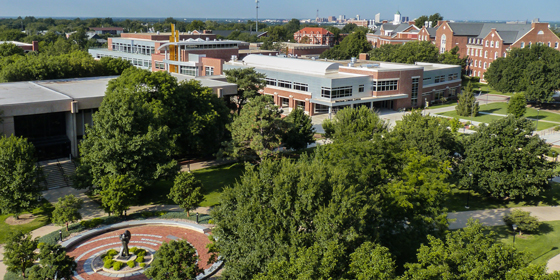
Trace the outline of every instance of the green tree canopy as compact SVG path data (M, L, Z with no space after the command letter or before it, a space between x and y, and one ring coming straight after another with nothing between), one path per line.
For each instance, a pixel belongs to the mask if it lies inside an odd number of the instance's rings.
M198 266L197 262L199 258L196 253L195 248L190 245L186 240L179 240L177 241L164 242L155 254L153 262L149 268L145 270L144 274L150 279L157 280L171 280L194 279L199 274L204 271Z
M508 114L511 114L518 118L519 118L525 115L526 111L527 102L524 94L522 93L516 93L509 99L507 110Z
M415 22L414 25L419 28L422 28L428 20L428 16L424 15L421 16L414 20L416 21Z
M425 24L426 22L430 22L432 23L432 27L436 27L438 21L443 20L443 16L442 16L438 13L437 13L430 15L431 16L423 15L421 16L416 19L414 25L418 27L418 28L422 28Z
M421 111L413 111L412 113L404 115L401 122L398 122L389 135L395 137L397 142L402 144L408 149L416 149L425 155L434 157L442 162L448 160L456 153L462 154L462 148L455 134L448 128L450 125L446 119L432 116L422 116Z
M477 116L479 109L479 105L474 94L473 86L470 80L467 85L460 95L459 94L458 103L456 107L455 106L456 111L459 116Z
M536 44L525 48L515 48L510 51L505 58L503 57L496 59L490 66L484 75L485 79L492 88L502 92L516 92L525 91L525 96L528 101L547 102L551 101L555 90L560 89L560 53L554 49L543 45Z
M435 45L428 41L411 41L401 45L392 45L388 44L380 46L379 48L373 49L370 53L370 60L383 61L412 64L416 62L428 62L435 63L439 62L439 51Z
M65 225L68 232L68 223L76 221L82 219L79 209L81 209L83 202L82 200L77 198L73 195L67 195L59 198L57 203L55 203L54 208L55 208L52 214L53 218L53 222L58 225Z
M318 147L314 156L303 155L298 161L287 159L273 161L265 158L258 167L249 166L240 180L231 188L226 189L222 196L222 202L212 213L217 225L213 232L221 255L226 260L224 276L236 279L249 279L261 273L269 277L264 279L282 279L271 272L280 270L284 263L291 265L285 270L294 272L302 267L309 276L331 274L335 278L349 271L350 260L347 256L355 251L363 242L370 241L387 247L401 264L414 258L411 248L419 248L419 244L425 240L427 233L437 234L448 226L442 204L450 187L445 181L449 173L448 166L415 152L403 151L390 139L378 137L373 141L363 141L336 143ZM382 267L371 268L380 271L388 271L385 262ZM355 270L359 274L365 267ZM304 262L319 265L314 267Z
M134 204L135 198L142 188L139 185L135 184L133 180L126 175L108 175L103 177L100 183L101 189L100 193L102 206L107 213L114 213L119 216L122 216L124 212L128 210L130 206Z
M288 116L284 119L287 123L288 129L284 135L283 142L288 149L294 149L296 150L306 148L310 144L315 142L314 138L313 138L315 130L312 125L311 118L301 109L297 108L292 110Z
M224 70L228 82L238 84L236 99L233 104L235 105L238 115L239 115L244 104L250 99L259 95L259 91L263 89L266 85L265 80L266 76L264 74L256 72L254 68L242 68L238 69Z
M65 278L66 279L71 279L77 267L77 263L74 261L74 257L71 257L66 254L66 250L58 244L50 244L46 243L40 245L40 253L38 254L39 264L34 265L29 270L27 279L34 280L52 280Z
M322 125L325 132L325 136L334 140L334 141L352 139L352 138L356 139L367 140L372 139L375 134L379 133L386 132L388 127L386 122L381 119L377 113L364 106L360 106L359 108L346 108L339 110L332 120L325 120Z
M358 57L360 53L366 53L372 49L372 45L367 41L366 34L363 30L358 30L344 38L342 42L339 45L324 52L319 56L322 58L335 59L339 60L348 59L351 57Z
M355 251L350 256L351 259L350 270L356 280L390 280L395 279L395 264L388 249L371 242L365 242Z
M224 147L219 154L222 156L249 160L262 159L268 157L275 153L275 149L280 147L282 138L285 132L285 122L282 120L280 111L274 104L269 96L260 95L251 99L242 109L239 116L235 117L232 123L228 126L228 130L231 132L232 140L224 143Z
M24 55L24 50L21 48L12 43L3 43L1 44L0 45L0 57L10 56L15 55Z
M189 210L196 207L205 199L201 192L202 185L201 181L196 179L192 173L188 172L181 172L175 177L174 184L169 193L168 198L172 200L187 212L187 216L190 216Z
M37 239L32 239L31 234L25 234L19 231L14 231L8 234L8 238L4 250L4 261L8 271L26 276L26 270L32 266L37 257L33 250L37 249L38 241Z
M534 130L534 122L524 118L519 119L509 114L509 116L492 122L487 125L480 125L477 133L473 134L466 138L465 145L465 158L460 170L462 177L460 184L483 194L487 194L496 198L512 198L531 196L536 196L548 186L548 180L557 174L554 170L557 164L546 159L546 155L550 153L550 146L537 135L532 135Z
M36 162L34 146L23 137L17 137L12 135L11 137L0 136L0 209L3 214L15 214L16 219L22 212L30 210L36 205L41 197L41 193L42 189L39 185L40 179L40 169L37 167Z

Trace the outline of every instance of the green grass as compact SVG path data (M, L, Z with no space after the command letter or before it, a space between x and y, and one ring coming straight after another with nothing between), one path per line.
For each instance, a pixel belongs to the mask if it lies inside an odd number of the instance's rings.
M457 105L457 101L455 100L450 100L441 105L441 102L436 102L433 106L431 102L429 106L427 109L436 109L448 107L454 107Z
M533 264L545 264L553 257L560 254L560 248L559 250L558 240L560 240L560 221L553 221L549 222L543 222L540 228L539 233L533 234L516 235L515 246L518 250L526 252L529 256L529 258ZM501 241L509 245L513 245L513 236L511 230L506 226L495 226L490 228L491 230L497 233L496 239Z
M201 181L203 185L202 192L204 196L204 200L200 206L211 206L219 204L219 197L225 186L229 186L235 183L236 179L240 178L244 170L244 163L235 163L192 171L195 177ZM144 189L140 195L139 201L139 205L158 204L176 204L167 198L169 192L173 185L173 181L159 181Z
M0 244L5 243L9 233L13 232L17 230L26 233L30 232L49 223L50 219L51 212L53 211L53 207L51 203L44 201L41 206L35 209L31 212L36 218L31 222L26 224L20 225L9 225L4 222L9 217L14 215L0 215ZM30 213L30 212L26 212L22 214Z
M484 94L504 95L505 96L513 96L513 93L505 93L492 89L486 84L478 82L473 82L473 88L475 92L480 91ZM463 88L466 87L466 86L468 82L467 80L463 80L462 84Z
M489 115L485 114L480 114L475 117L463 117L458 115L456 111L448 111L450 112L439 113L438 115L446 116L454 118L455 117L466 120L481 122L486 123L503 118L502 116ZM537 129L538 131L550 128L556 126L560 125L560 124L543 122L539 122ZM491 110L500 110L499 106L494 105L497 108L492 109L492 107L483 108L483 107L492 105L497 103L486 105L481 106L481 111L486 110L490 110L486 112L491 112ZM526 115L532 118L532 114L528 111ZM538 119L542 119L541 116L543 115L542 112ZM502 113L492 112L493 113L501 114ZM554 119L556 117L550 117ZM548 114L553 114L552 112ZM536 119L536 114L534 116ZM501 103L504 104L506 103ZM535 109L530 109L533 110ZM549 120L551 119L546 119Z
M552 113L553 112L542 111L538 112L537 109L528 108L524 116L528 118L549 121L558 122L560 125L560 114ZM502 114L507 115L507 103L500 102L498 103L492 103L485 105L480 106L480 112L485 112L498 114Z
M526 197L525 199L505 200L497 199L477 194L471 191L469 196L468 190L453 189L446 200L445 205L450 212L457 212L471 210L498 209L499 208L512 208L528 206L555 206L560 205L560 184L554 182L550 182L550 188L546 190L536 197ZM469 209L465 209L467 195L469 198Z

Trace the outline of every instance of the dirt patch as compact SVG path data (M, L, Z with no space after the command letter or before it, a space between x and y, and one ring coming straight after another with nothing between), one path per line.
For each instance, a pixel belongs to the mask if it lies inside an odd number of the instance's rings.
M23 214L19 216L19 219L15 219L15 217L11 216L6 219L5 222L6 224L11 225L20 225L29 223L35 220L36 217L34 215L30 214Z

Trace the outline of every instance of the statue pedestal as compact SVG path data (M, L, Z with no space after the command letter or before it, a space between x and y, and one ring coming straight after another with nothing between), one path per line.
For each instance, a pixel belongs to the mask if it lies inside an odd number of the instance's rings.
M130 260L134 260L138 257L136 255L132 255L132 254L127 257L122 256L118 255L113 258L114 261L125 262L132 261Z

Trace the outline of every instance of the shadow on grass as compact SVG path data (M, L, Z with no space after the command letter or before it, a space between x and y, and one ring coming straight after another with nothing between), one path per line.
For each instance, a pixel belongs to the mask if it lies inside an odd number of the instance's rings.
M482 112L489 113L493 113L497 111L501 110L501 108L492 108L490 109L486 109L479 111Z

